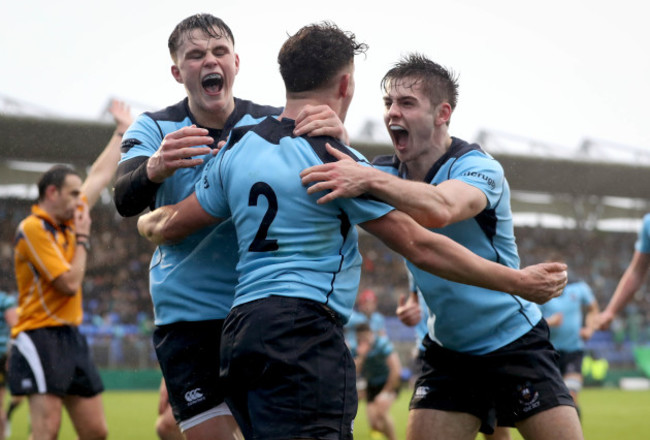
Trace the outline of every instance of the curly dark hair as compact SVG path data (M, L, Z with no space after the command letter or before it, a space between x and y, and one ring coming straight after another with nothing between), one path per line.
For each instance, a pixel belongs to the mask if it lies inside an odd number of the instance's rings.
M368 48L367 44L357 42L354 33L343 31L330 21L308 25L302 28L294 35L289 37L280 50L278 57L280 72L284 81L287 92L301 92L315 90L327 84L343 68L353 62L355 55L366 52Z
M191 39L191 31L197 29L203 32L204 34L216 39L225 37L231 41L234 47L235 42L233 34L228 25L221 19L210 14L204 13L199 13L186 18L176 25L168 40L168 46L171 57L175 60L176 52L183 42L183 38L188 35Z
M451 106L452 110L456 108L458 97L458 77L452 70L444 67L417 53L413 53L404 57L391 68L384 76L381 81L381 89L386 93L392 81L408 79L413 81L412 86L417 83L421 83L423 92L429 95L431 103L434 106L446 101Z

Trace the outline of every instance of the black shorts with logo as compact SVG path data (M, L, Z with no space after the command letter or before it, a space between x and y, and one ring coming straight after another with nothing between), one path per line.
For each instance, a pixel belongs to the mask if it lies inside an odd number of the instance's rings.
M209 320L194 322L183 322L160 326L156 327L153 336L153 340L158 360L166 383L171 407L175 418L178 423L185 421L214 408L224 402L224 388L219 377L221 334L224 320Z
M549 340L549 329L543 318L531 331L506 346L485 355L469 355L444 348L425 337L424 344L426 348L423 373L416 382L409 409L432 409L470 413L482 420L481 432L491 434L498 421L498 426L510 426L535 414L562 405L575 406L559 370L557 353Z
M357 411L356 374L354 361L345 343L342 325L328 308L311 300L274 296L234 307L225 321L222 339L222 375L228 388L226 400L246 439L276 440L294 438L343 439L352 440L352 424Z
M12 345L9 364L9 385L12 395L53 394L62 397L69 395L74 395L84 397L92 397L102 392L104 388L99 374L91 358L89 349L85 338L75 326L57 326L25 331L18 334Z

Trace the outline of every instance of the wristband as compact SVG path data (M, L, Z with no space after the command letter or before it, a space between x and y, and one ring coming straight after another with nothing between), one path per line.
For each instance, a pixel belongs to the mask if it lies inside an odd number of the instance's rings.
M77 238L84 238L88 239L89 237L89 235L88 234L76 233L75 236Z
M78 246L82 246L85 248L86 252L90 252L90 248L91 248L89 241L85 240L83 241L77 241L76 244Z

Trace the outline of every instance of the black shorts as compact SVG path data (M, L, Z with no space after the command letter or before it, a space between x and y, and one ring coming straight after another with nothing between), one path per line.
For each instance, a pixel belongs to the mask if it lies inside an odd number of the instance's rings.
M322 305L310 300L274 296L244 304L233 309L225 321L222 339L222 375L228 388L226 400L246 439L270 440L291 438L352 439L352 426L357 410L356 378L354 361L345 343L342 326L331 312Z
M564 351L558 351L559 355L559 365L560 371L563 376L567 374L578 374L582 375L582 365L584 354L582 350L568 352Z
M369 403L374 401L377 396L381 393L385 385L385 381L384 383L375 385L368 384L366 388L366 399ZM397 389L392 390L395 394L396 398L399 393L399 387L395 388Z
M6 387L7 383L7 362L8 358L7 354L2 354L4 355L0 355L0 388L2 388Z
M85 338L76 327L68 326L57 326L25 331L18 334L12 345L9 366L9 387L12 395L52 394L62 397L70 395L85 397L92 397L101 393L104 389L100 376L91 358L89 349Z
M470 355L446 349L435 343L427 336L423 342L426 348L425 363L422 375L416 382L409 409L431 409L471 413L481 420L481 432L491 434L498 421L498 426L510 426L535 414L562 405L575 406L560 373L557 361L558 355L549 340L549 330L545 321L541 320L531 331L515 341L493 352L483 355Z
M165 380L169 396L169 401L175 418L178 423L185 421L214 408L224 402L224 389L219 377L221 334L224 320L210 320L194 322L182 322L156 327L153 336L153 341L158 360Z

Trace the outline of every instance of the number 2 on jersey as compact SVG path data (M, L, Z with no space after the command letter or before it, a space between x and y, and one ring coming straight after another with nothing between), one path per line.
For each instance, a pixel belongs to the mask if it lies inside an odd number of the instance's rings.
M265 252L278 250L279 246L276 240L267 239L268 230L277 213L278 207L277 198L273 190L267 183L261 182L257 182L250 189L248 206L257 206L258 199L261 194L267 199L268 207L257 232L248 250L251 252Z

